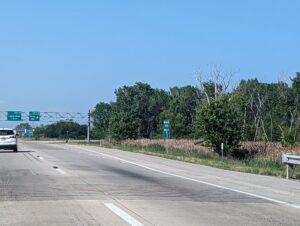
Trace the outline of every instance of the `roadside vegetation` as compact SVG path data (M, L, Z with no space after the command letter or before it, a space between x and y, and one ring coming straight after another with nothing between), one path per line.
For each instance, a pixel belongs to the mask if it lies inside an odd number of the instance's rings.
M91 135L93 139L110 141L102 143L126 150L144 152L150 154L234 170L277 176L284 176L285 172L284 167L281 163L281 155L285 152L299 153L298 149L300 126L300 72L296 74L290 81L279 81L275 83L266 83L260 82L256 79L242 80L236 87L232 86L231 78L234 74L225 72L219 67L215 67L210 74L205 75L198 73L197 86L172 87L168 91L153 88L148 84L138 82L131 86L123 86L115 90L116 100L110 103L99 102L91 112L92 124ZM34 136L39 137L75 138L84 137L86 127L79 127L65 126L64 121L56 124L38 128ZM164 120L169 120L172 142L182 142L189 141L194 143L197 148L189 149L185 146L170 146L166 149L165 143L161 143L163 132L162 124ZM151 141L150 144L141 144L141 140ZM224 151L220 150L222 142L224 146ZM224 160L220 161L222 152Z
M96 141L92 141L90 145L133 152L156 156L176 160L209 166L223 169L256 174L280 177L286 177L286 168L281 162L281 152L276 148L280 148L281 144L277 143L269 144L265 144L262 142L251 143L251 147L249 147L250 143L243 143L242 146L251 148L254 154L250 157L237 157L227 156L222 159L221 156L214 152L212 148L203 146L198 143L198 141L190 140L170 140L166 141L157 139L154 140L144 139L138 140L127 140L120 142L110 142L106 140ZM300 169L298 166L294 173L294 179L300 179ZM258 148L260 150L266 150L261 153L257 153ZM88 145L84 142L79 142L79 144ZM300 154L300 150L295 150L293 151Z
M33 138L37 140L40 139L50 138L55 139L63 139L67 140L72 139L85 139L86 137L87 126L85 125L81 125L75 122L71 121L61 121L48 125L43 125L34 129Z

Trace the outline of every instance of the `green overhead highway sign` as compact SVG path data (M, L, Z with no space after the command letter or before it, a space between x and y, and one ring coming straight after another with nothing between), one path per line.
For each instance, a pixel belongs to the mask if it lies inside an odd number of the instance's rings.
M8 111L7 114L7 120L10 121L22 121L22 112L18 111Z
M36 111L31 111L33 112L29 112L29 121L40 121L40 112Z

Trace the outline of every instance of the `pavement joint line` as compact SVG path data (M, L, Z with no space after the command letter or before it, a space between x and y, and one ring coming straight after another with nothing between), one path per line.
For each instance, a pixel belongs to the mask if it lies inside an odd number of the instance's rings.
M114 159L125 162L129 164L137 166L151 171L171 176L191 181L203 184L222 189L227 190L238 193L250 196L261 199L278 204L287 206L292 207L298 209L300 209L300 205L287 202L271 198L265 196L243 191L236 189L227 187L220 185L215 184L208 182L203 181L187 177L171 173L166 172L159 170L137 163L111 155L95 151L80 147L76 147L82 150L94 153Z
M143 226L143 224L138 221L134 218L121 209L116 206L112 203L105 203L104 205L113 212L121 218L128 223L133 226Z

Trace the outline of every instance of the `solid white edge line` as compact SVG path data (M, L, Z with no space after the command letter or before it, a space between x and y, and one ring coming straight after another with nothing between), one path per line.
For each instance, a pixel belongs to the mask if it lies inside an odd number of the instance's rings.
M116 214L121 218L128 223L133 226L143 226L143 224L138 221L121 209L116 206L112 203L105 203L105 206L110 209L110 210Z
M195 182L200 183L218 188L231 191L242 194L250 196L268 201L279 204L284 205L295 208L300 209L300 205L295 204L275 199L274 199L264 196L251 193L242 191L240 190L234 189L220 185L215 184L195 179L171 173L166 172L159 170L146 166L133 162L117 157L112 155L106 154L80 147L76 147L82 150L94 153L121 161L123 161L129 164L131 164L152 171L167 175L183 179Z

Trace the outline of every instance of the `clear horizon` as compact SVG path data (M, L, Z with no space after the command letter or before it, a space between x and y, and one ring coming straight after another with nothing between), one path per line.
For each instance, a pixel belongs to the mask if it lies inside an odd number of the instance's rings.
M174 86L196 85L196 72L200 70L207 74L214 65L222 65L225 71L236 71L234 83L242 79L256 78L263 82L275 82L279 79L287 79L294 76L300 67L297 57L299 50L298 10L300 6L298 1L257 1L231 1L153 1L149 2L131 1L122 2L112 1L107 2L97 1L12 1L0 3L0 26L2 34L0 38L0 69L2 89L0 100L0 111L16 110L29 112L30 111L86 112L100 102L109 102L114 100L114 90L125 85L132 85L136 82L149 83L153 88L168 89Z

